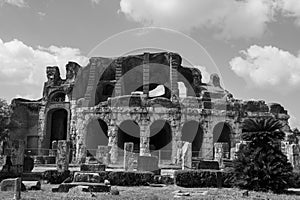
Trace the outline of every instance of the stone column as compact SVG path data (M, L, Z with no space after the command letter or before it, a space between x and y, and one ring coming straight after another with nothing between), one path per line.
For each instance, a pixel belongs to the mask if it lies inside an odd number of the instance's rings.
M212 123L209 121L204 121L202 125L203 129L203 140L201 148L201 155L203 159L209 160L213 160L214 158L214 153L213 155L214 150L213 139L213 130Z
M115 88L115 96L118 97L116 96L121 96L122 94L122 59L120 58L115 61L116 67L115 77L116 81Z
M175 164L179 164L179 160L181 159L177 157L178 155L178 145L179 145L178 143L181 139L181 133L178 129L178 124L173 124L172 128L171 126L172 134L172 151L171 155L172 163Z
M134 144L131 142L127 142L129 143L124 143L124 170L127 171L133 171L134 169L134 152L133 154Z
M149 90L150 74L149 57L149 53L144 53L143 66L143 93L147 98L149 95Z
M68 170L69 164L69 159L70 147L70 143L68 141L64 140L60 140L58 141L57 152L56 163L58 172L63 172L67 170Z
M189 169L193 168L192 167L192 144L188 142L184 142L184 143L182 147L182 170Z
M118 153L119 149L117 145L118 137L117 139L118 127L114 124L116 123L111 123L115 125L109 125L108 130L108 134L109 138L108 145L110 148L109 155L110 153L110 160L113 164L117 162L118 158Z
M45 122L47 121L46 118L45 107L44 102L41 103L43 104L40 108L39 113L38 126L37 130L39 138L38 141L38 153L39 155L43 155L42 148L43 150L43 146L44 138L46 134L45 126L46 126Z
M142 124L140 128L140 156L148 156L152 155L150 153L149 143L150 133L150 129L149 124L146 120L142 120Z

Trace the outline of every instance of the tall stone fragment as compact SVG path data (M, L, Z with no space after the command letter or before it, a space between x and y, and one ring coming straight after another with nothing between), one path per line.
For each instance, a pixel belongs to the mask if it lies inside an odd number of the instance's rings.
M69 141L63 140L59 140L58 143L57 148L57 152L56 163L58 172L63 172L67 170L68 170L69 164L70 145Z
M102 164L108 165L110 162L110 156L109 152L111 147L109 146L107 146L99 145L96 152L96 157L97 161L101 163Z
M294 168L295 169L300 169L300 145L298 144L292 144L288 145L287 151L287 155L288 159Z
M124 143L124 170L127 171L133 171L134 169L134 165L135 157L133 152L134 144L131 142L127 143Z
M182 167L183 171L185 169L191 169L192 167L192 144L189 142L184 142L183 146L182 147Z
M49 156L57 156L57 153L58 141L52 141L51 147L52 147L49 151Z
M214 146L214 159L218 161L221 168L222 168L223 164L223 158L228 158L229 156L229 147L228 143L215 143Z

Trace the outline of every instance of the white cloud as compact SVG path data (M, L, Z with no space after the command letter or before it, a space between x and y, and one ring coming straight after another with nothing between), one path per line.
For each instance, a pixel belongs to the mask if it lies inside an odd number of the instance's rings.
M26 7L29 5L23 0L0 0L0 4L1 6L6 3L7 4L8 4L19 7Z
M262 88L273 89L279 91L281 90L288 91L299 87L300 81L300 55L294 55L286 51L270 46L266 46L262 47L254 45L245 51L241 51L241 56L234 58L230 61L230 65L233 71L239 76L245 79L249 86L254 86Z
M122 12L129 18L135 21L143 23L145 25L150 25L171 28L183 31L189 31L194 28L203 28L203 27L215 29L217 30L217 35L227 39L244 37L248 38L261 36L265 31L267 23L273 20L273 15L276 4L271 0L228 0L224 1L214 0L185 0L187 1L179 0L120 0L120 12Z
M296 20L295 19L296 24L300 26L300 1L298 0L278 0L279 7L281 10L284 16L290 17L294 17Z
M74 61L82 65L87 64L88 59L80 54L80 50L72 48L66 47L61 47L51 46L47 48L43 47L34 48L26 45L22 42L16 39L8 42L3 42L0 38L0 85L5 85L11 87L21 88L25 88L21 95L29 95L39 97L42 89L43 83L46 79L46 66L59 66L63 79L65 72L65 66L68 61ZM1 87L0 92L3 96L7 92L5 87ZM39 88L39 91L34 91L30 90L31 87ZM27 87L28 91L25 91ZM30 93L33 92L34 95Z

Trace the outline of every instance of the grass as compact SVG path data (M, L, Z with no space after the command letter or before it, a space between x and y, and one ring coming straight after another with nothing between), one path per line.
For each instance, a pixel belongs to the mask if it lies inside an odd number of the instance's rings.
M116 200L121 199L142 200L146 200L174 199L174 191L180 190L185 192L189 192L192 196L188 197L177 198L179 199L188 199L199 200L204 199L227 200L251 199L262 200L293 200L300 199L300 196L294 195L278 195L271 193L254 192L250 191L248 197L243 197L242 193L245 191L234 188L224 188L220 189L214 188L184 188L176 186L170 186L158 188L159 187L125 187L113 186L112 189L117 189L120 191L120 195L116 196L104 193L93 193L94 197L89 193L80 192L77 188L71 189L69 193L52 193L50 188L57 187L57 185L52 185L46 184L42 186L42 191L32 191L22 192L21 196L23 200L49 200L47 199L56 200L90 200L101 199ZM0 200L7 200L13 198L13 192L0 192ZM205 191L207 191L206 195L200 194Z

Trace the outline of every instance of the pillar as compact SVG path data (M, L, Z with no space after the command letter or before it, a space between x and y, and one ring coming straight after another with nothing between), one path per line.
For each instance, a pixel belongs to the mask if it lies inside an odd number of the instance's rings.
M149 88L150 78L150 74L149 57L149 53L144 53L143 66L143 93L147 98L149 95Z
M110 160L113 164L117 162L118 160L118 153L119 149L117 145L117 135L118 129L117 125L109 125L108 130L108 134L109 138L108 145L110 149L109 153L110 155ZM116 123L111 123L114 124Z
M180 64L178 60L175 58L175 54L174 53L170 53L169 55L170 69L170 76L171 94L172 100L179 97L178 80L178 75L177 68L178 68Z
M145 118L142 122L140 129L140 156L149 156L151 155L150 152L149 144L150 140L150 129L148 121Z
M115 77L116 81L115 88L115 96L121 96L122 94L122 59L120 58L115 61L116 67Z

